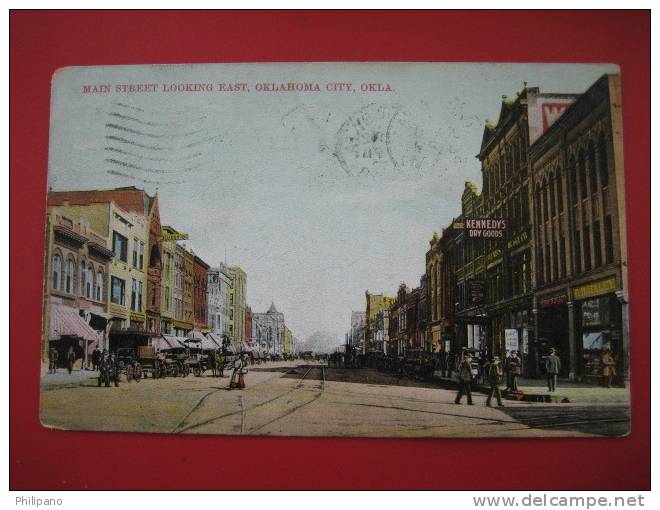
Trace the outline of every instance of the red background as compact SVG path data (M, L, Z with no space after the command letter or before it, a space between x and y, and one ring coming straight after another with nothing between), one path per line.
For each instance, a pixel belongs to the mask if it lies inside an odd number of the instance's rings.
M250 489L313 488L562 489L645 489L650 487L650 320L649 200L650 196L650 15L646 12L278 12L60 12L18 11L10 14L10 150L10 327L10 486L15 489L128 489L223 488ZM77 65L281 61L391 61L598 62L619 63L622 73L630 282L633 420L631 436L620 439L463 440L297 439L58 432L43 429L38 421L39 371L43 246L51 74L57 67ZM220 455L232 463L217 465Z

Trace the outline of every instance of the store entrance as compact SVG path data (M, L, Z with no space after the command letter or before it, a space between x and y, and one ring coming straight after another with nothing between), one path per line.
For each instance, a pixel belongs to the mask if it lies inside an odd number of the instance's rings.
M566 304L543 308L539 312L539 345L540 349L539 356L539 373L545 373L545 358L553 347L561 362L560 377L568 377L570 370L569 328L568 319L568 308Z

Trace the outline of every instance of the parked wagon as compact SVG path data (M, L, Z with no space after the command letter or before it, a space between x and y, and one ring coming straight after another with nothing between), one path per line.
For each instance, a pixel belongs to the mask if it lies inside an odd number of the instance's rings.
M156 351L156 347L152 346L138 346L137 351L137 356L140 368L141 377L142 376L146 378L150 373L154 380L165 375L163 368L163 362ZM134 375L137 379L137 374Z
M142 379L142 374L143 372L136 353L136 349L129 347L116 349L116 358L118 366L118 378L123 373L126 377L127 382L134 380L138 382Z

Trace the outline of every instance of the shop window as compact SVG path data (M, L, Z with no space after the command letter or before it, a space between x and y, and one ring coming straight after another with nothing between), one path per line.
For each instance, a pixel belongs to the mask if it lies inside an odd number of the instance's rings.
M613 262L614 260L613 231L612 230L612 218L608 215L605 219L605 247L606 263L608 264Z
M52 288L55 290L59 289L60 285L60 280L62 272L62 261L61 256L57 253L53 254L52 267Z
M115 231L113 233L113 251L116 257L117 257L123 262L127 262L128 239L124 236Z
M590 233L590 228L588 225L584 227L583 245L584 245L583 251L584 255L584 267L585 271L589 271L591 268L591 256Z
M125 281L112 275L111 280L111 301L116 304L123 305L125 304Z
M594 263L595 267L600 267L602 264L602 248L601 243L600 224L597 220L593 225L593 232L594 254Z
M605 141L602 132L599 138L598 148L599 156L598 158L601 186L604 187L608 185L609 172L608 170L607 151Z

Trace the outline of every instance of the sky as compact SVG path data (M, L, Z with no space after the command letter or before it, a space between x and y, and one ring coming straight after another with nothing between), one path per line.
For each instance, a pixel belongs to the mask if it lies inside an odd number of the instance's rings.
M296 337L302 339L319 330L341 339L349 328L351 311L365 309L365 291L394 295L401 281L415 288L423 272L429 240L460 213L460 197L468 179L481 186L478 153L486 119L496 123L503 95L514 96L524 85L540 87L541 92L582 93L604 73L619 72L614 65L365 63L345 64L232 64L78 67L65 68L55 73L52 86L48 184L54 191L134 186L159 195L161 222L189 234L188 246L213 267L223 261L241 266L247 272L247 302L255 312L265 312L273 300ZM273 84L286 87L288 83L307 84L308 91L273 91Z

